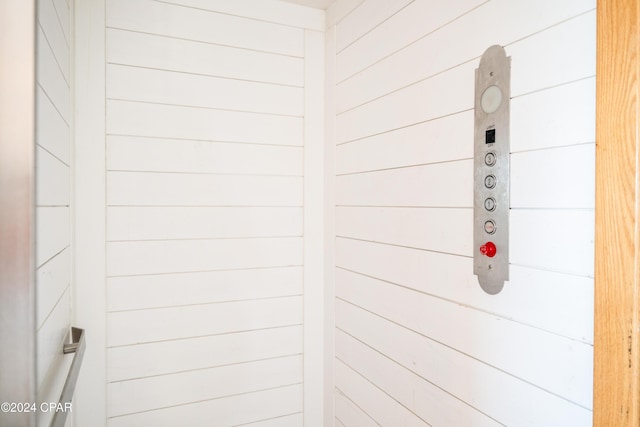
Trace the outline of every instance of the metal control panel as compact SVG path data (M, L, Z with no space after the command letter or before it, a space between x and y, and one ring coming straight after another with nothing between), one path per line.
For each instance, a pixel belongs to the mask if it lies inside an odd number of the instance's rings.
M509 141L510 109L510 66L511 58L506 56L505 50L500 45L493 45L485 51L476 70L475 83L475 128L474 151L474 271L483 290L490 294L497 294L502 290L505 281L509 280L509 165L510 145Z

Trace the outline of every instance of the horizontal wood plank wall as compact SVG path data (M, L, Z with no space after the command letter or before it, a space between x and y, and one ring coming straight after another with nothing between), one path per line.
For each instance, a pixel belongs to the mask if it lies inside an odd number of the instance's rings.
M106 56L107 278L107 413L109 427L199 425L302 426L303 413L303 221L305 97L305 30L323 26L321 12L279 2L221 2L129 0L107 0Z
M450 426L590 426L592 421L595 65L595 1L534 2L503 0L468 0L455 2L415 1L340 0L328 10L329 30L335 32L335 176L336 236L335 425L348 427L373 425ZM485 48L500 43L512 58L511 280L498 296L483 294L472 271L473 98L474 71Z
M71 245L70 222L70 179L71 173L70 148L70 49L69 6L65 1L39 0L37 4L36 49L36 277L37 376L38 399L47 402L58 400L70 359L63 357L61 349L71 321ZM53 414L41 413L37 419L38 426L48 426Z

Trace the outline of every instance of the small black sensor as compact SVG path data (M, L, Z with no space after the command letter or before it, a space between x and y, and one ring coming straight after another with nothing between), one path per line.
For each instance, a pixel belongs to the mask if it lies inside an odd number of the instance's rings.
M490 129L485 131L485 143L488 144L495 143L495 129Z

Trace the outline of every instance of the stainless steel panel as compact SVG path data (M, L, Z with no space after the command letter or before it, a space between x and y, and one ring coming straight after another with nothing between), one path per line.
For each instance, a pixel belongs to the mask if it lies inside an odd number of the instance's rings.
M476 70L475 104L474 175L474 271L483 290L490 294L496 294L502 290L505 281L509 280L509 177L510 143L509 139L510 99L510 58L501 46L493 45L485 51ZM482 248L494 249L488 243L495 244L495 255L483 253Z
M0 405L0 425L13 427L34 426L36 414L19 406L35 402L35 359L34 238L34 120L35 6L33 1L23 0L3 0L0 4Z

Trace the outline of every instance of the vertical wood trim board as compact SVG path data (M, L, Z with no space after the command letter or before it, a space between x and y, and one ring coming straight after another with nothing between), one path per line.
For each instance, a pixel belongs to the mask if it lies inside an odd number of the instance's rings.
M324 287L324 239L325 235L324 212L324 89L324 33L305 29L305 123L304 148L304 319L304 427L323 427L324 365L324 318L325 314Z
M640 300L640 247L639 162L640 158L639 121L640 71L640 7L636 0L603 0L598 2L597 21L597 56L596 194L595 299L594 407L594 426L640 426Z
M324 402L325 423L330 424L335 418L334 384L335 350L334 338L335 322L335 239L336 232L335 219L335 126L335 28L334 25L325 31L325 81L324 85L325 123L325 167L324 210L325 232L324 248L325 260L324 272L325 330L325 343L324 347L325 367Z
M81 373L78 380L73 414L76 425L106 426L106 286L105 209L106 189L105 152L105 0L75 2L74 23L74 107L74 193L75 211L74 215L75 243L74 259L76 316L76 323L85 329L87 346Z

